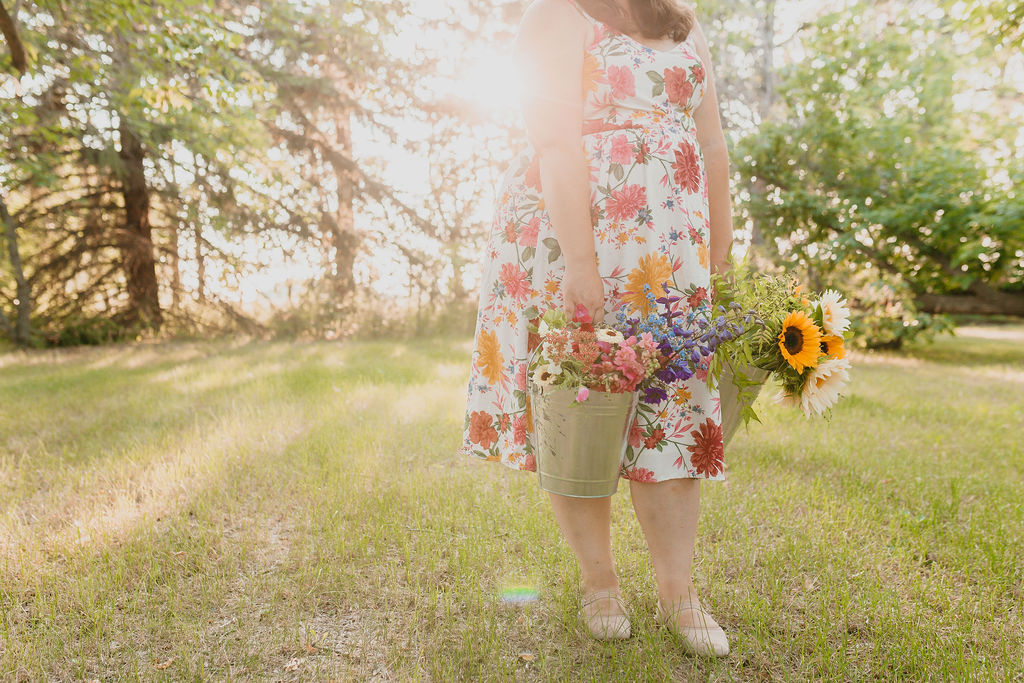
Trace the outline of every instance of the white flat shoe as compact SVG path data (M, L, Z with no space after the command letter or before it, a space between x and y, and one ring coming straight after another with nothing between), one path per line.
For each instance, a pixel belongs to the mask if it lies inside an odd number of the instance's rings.
M729 651L728 640L724 631L703 608L699 601L683 602L679 603L671 616L658 599L657 621L678 635L692 654L719 657L728 655ZM681 627L676 622L675 615L684 610L692 610L698 612L695 620L699 625Z
M631 634L631 626L620 594L618 589L612 588L590 592L583 595L581 607L581 613L592 637L601 640L614 640L628 639ZM622 613L609 615L600 613L588 615L586 608L596 602L608 598L614 599Z

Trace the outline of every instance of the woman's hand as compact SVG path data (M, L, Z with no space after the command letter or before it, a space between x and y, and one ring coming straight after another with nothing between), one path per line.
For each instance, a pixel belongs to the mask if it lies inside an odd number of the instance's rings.
M570 319L573 318L577 303L582 303L590 315L594 325L603 322L605 301L604 292L604 284L595 265L591 266L566 266L561 283L561 291L564 304L564 309Z

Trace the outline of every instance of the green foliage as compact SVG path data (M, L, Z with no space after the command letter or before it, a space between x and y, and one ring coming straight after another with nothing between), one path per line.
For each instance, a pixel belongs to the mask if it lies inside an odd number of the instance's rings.
M76 313L63 319L59 325L41 326L41 336L52 346L99 345L134 339L136 331L122 326L115 321L103 316L87 316L81 313Z
M885 6L897 15L882 25L870 3L853 3L849 8L822 16L807 33L805 50L811 57L783 69L779 89L786 115L779 121L767 123L739 144L740 175L764 181L765 192L752 195L748 208L777 247L782 265L807 272L810 282L832 284L842 290L868 264L887 282L903 280L914 294L958 292L982 286L1005 290L1021 289L1024 278L1024 198L1019 191L1022 159L996 157L995 165L972 134L965 118L953 109L957 73L973 64L973 57L958 49L955 33L941 15Z
M952 334L955 326L950 316L938 314L934 315L918 310L914 300L912 290L900 280L880 280L873 269L866 269L851 280L856 285L850 295L857 304L852 308L850 345L858 347L872 349L900 349L909 341L931 342L938 334Z

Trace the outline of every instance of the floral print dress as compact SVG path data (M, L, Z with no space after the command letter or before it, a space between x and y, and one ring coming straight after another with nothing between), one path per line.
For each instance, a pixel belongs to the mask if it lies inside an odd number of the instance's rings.
M576 8L592 22L594 37L585 50L582 76L584 107L582 145L590 169L591 207L597 265L605 287L604 322L613 324L619 311L634 319L649 312L642 286L649 283L656 297L681 296L677 305L696 307L709 298L709 217L707 179L692 115L706 91L706 70L690 37L668 50L651 49ZM527 361L540 339L527 331L527 322L553 307L562 309L560 286L565 264L545 204L537 157L528 143L505 172L481 266L481 284L460 454L503 463L510 468L535 471L532 413L527 388ZM653 482L676 478L725 479L719 395L705 386L706 366L688 380L675 382L668 395L642 396L619 473L624 478Z

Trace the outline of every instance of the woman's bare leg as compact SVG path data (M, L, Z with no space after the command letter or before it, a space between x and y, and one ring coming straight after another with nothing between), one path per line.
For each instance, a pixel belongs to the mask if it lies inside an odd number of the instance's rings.
M652 483L630 481L631 499L651 553L660 599L666 607L685 601L697 600L698 596L693 584L692 569L699 511L700 479L679 478ZM698 614L692 610L679 611L678 622L680 626L694 625L692 617Z
M566 539L576 556L581 572L584 592L617 587L618 581L611 550L610 521L611 497L591 498L578 498L549 493L554 515Z

